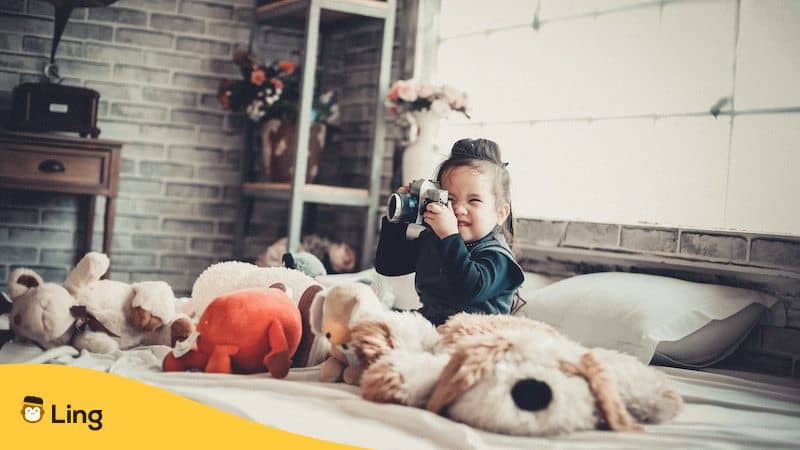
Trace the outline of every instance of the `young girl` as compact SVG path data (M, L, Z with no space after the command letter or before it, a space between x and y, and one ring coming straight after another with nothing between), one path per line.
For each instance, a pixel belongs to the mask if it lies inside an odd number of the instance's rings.
M510 200L510 178L496 143L486 139L461 139L453 145L450 157L442 163L437 172L436 181L450 194L447 206L436 203L428 203L424 218L429 227L418 239L409 241L405 236L407 224L390 222L384 216L375 262L376 272L388 276L404 275L415 272L415 286L423 307L418 311L435 325L443 324L451 315L461 312L492 314L506 314L510 312L515 291L522 284L524 276L521 268L514 258L503 233L513 234ZM408 188L403 187L397 190L406 193Z

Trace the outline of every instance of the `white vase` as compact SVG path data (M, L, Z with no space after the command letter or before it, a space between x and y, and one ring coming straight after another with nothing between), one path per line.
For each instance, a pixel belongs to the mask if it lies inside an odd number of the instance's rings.
M416 139L405 149L402 160L402 175L403 185L407 185L413 180L422 178L431 179L435 176L434 172L439 164L445 159L446 155L440 153L436 143L440 125L441 117L429 110L415 111L411 113L416 126Z

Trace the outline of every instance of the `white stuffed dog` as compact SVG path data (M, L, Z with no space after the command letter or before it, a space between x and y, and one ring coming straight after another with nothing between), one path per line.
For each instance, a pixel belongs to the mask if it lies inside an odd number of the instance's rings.
M392 328L381 322L361 322L353 328L353 344L366 365L361 380L362 394L366 399L422 407L437 413L445 413L453 419L488 431L518 435L549 435L605 427L617 431L641 431L640 423L658 423L673 419L682 409L682 400L662 373L641 363L631 356L599 348L589 349L567 338L545 324L518 317L458 314L439 327L441 340L435 352L421 352L392 348Z

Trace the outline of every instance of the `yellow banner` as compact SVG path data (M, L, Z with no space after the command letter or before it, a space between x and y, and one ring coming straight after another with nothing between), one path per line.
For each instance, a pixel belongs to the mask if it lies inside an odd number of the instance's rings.
M94 370L57 365L21 364L17 365L0 365L0 432L4 443L3 448L101 448L105 450L122 447L149 450L159 448L211 448L228 449L236 447L338 449L355 448L302 436L262 425L213 408L141 382Z

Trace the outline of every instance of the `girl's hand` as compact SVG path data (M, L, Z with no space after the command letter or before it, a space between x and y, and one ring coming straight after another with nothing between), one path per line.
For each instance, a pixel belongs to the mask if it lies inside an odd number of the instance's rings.
M445 206L439 203L433 202L426 205L426 210L423 216L426 223L430 225L435 234L441 239L454 234L458 234L457 219L450 202Z

